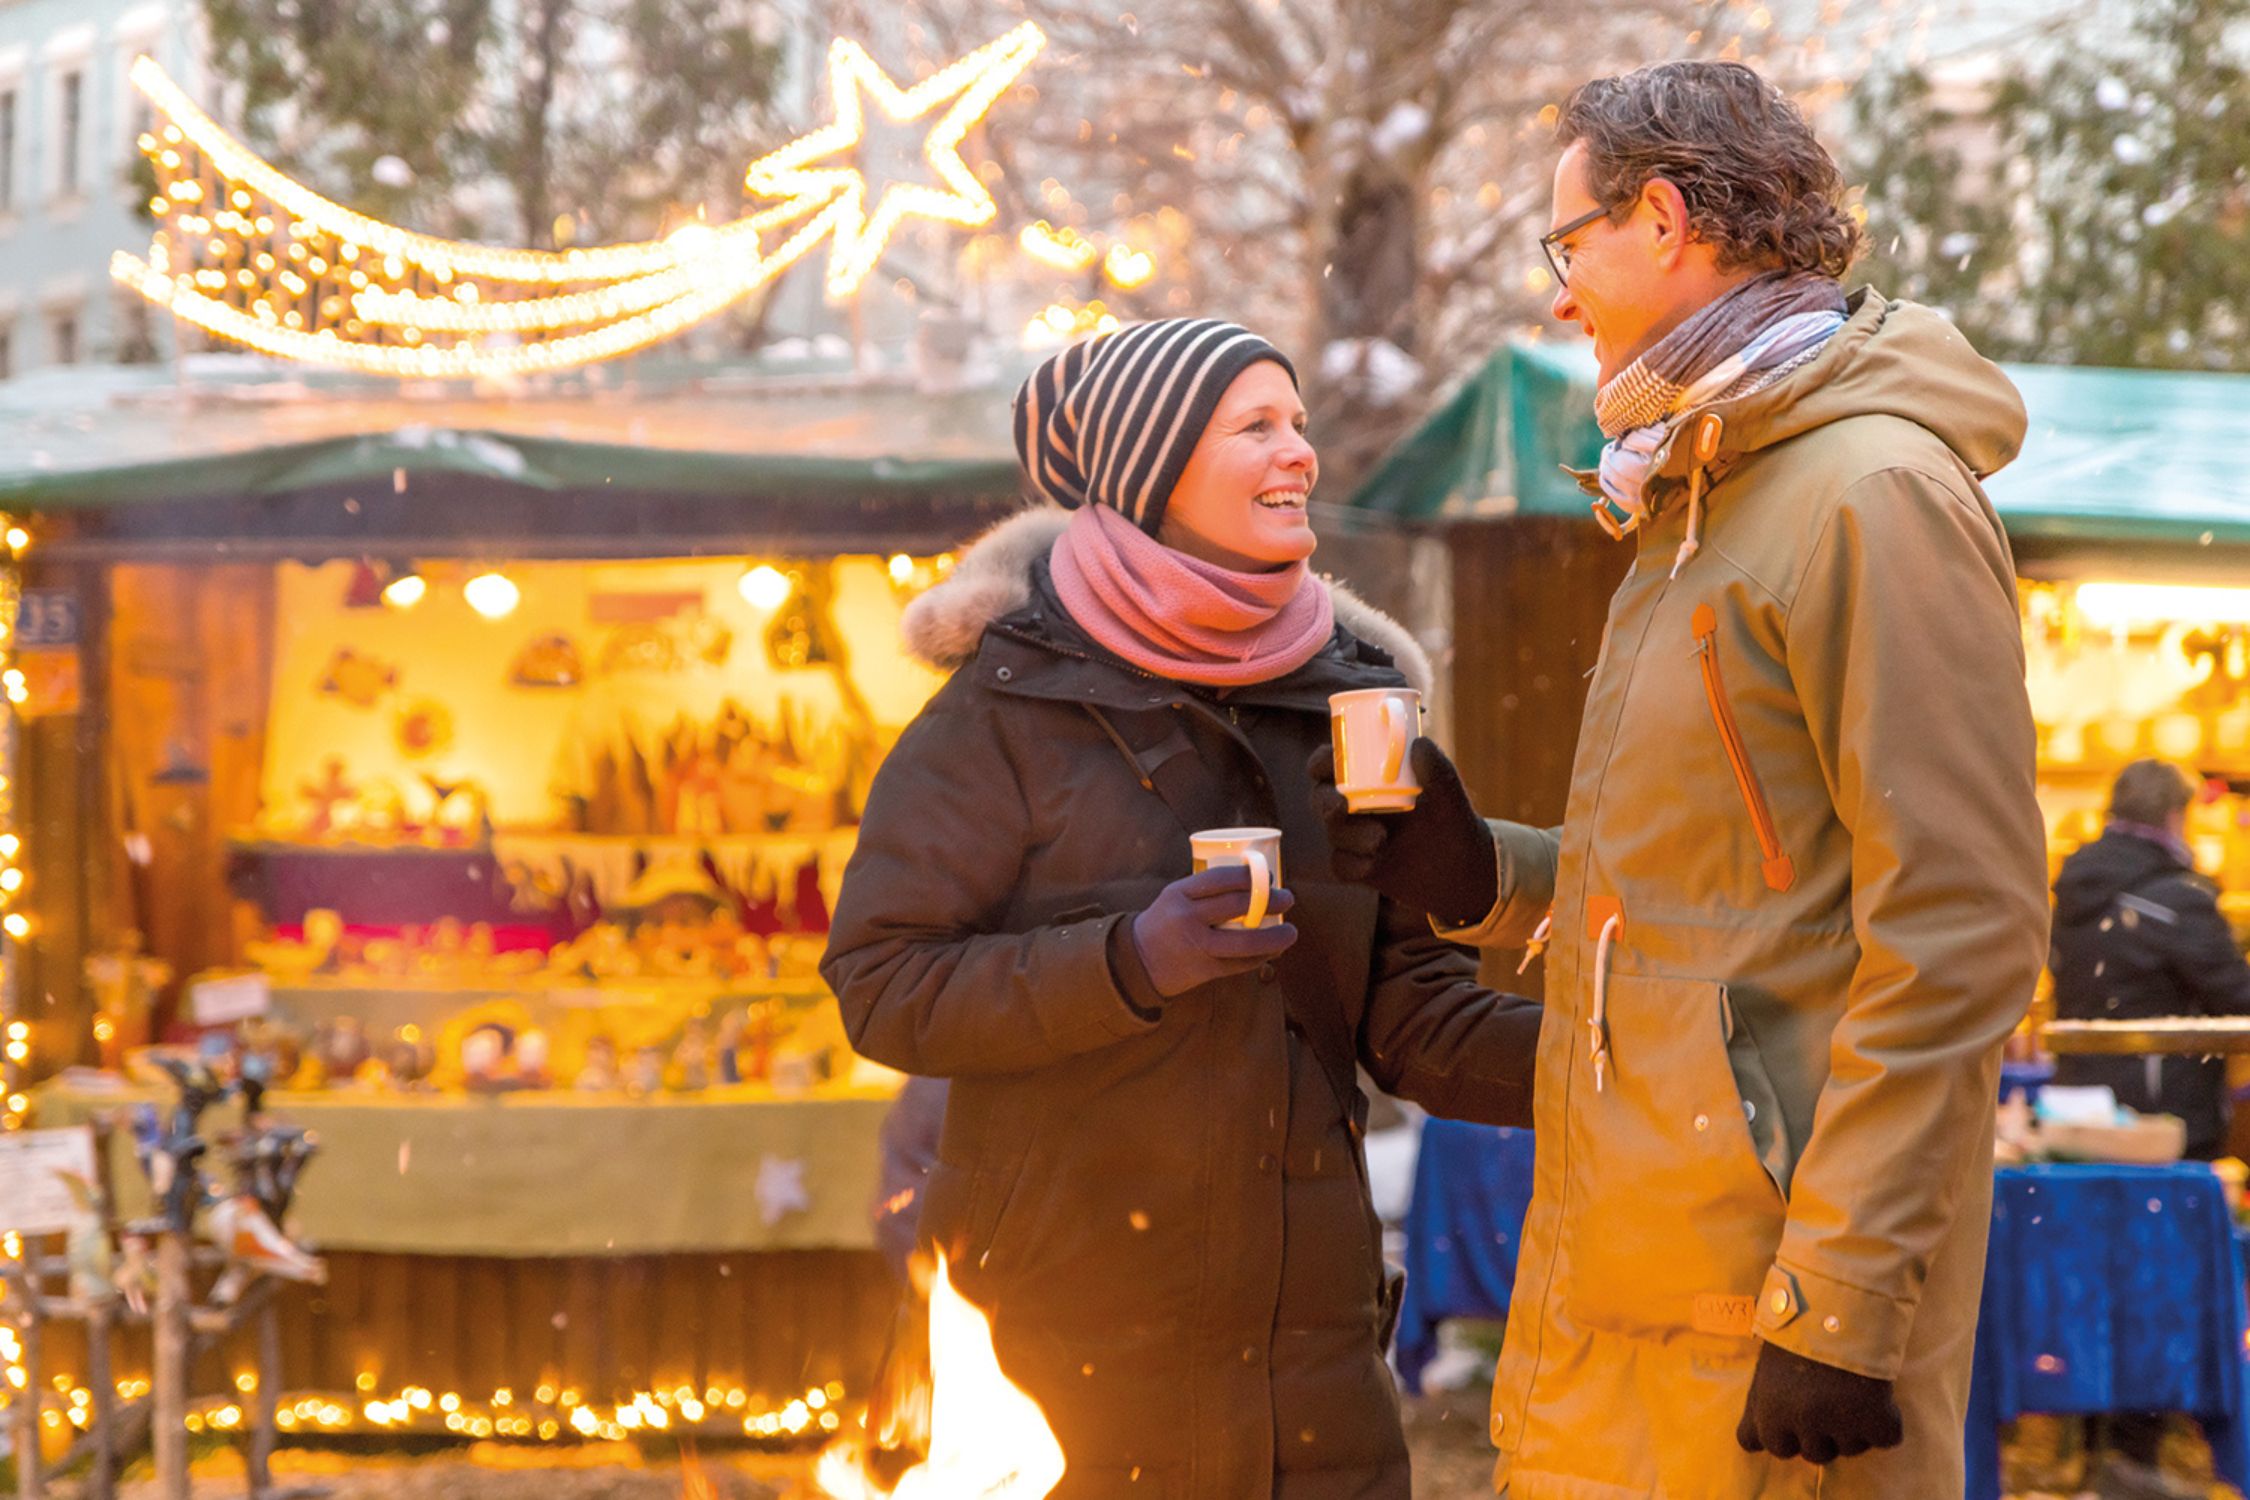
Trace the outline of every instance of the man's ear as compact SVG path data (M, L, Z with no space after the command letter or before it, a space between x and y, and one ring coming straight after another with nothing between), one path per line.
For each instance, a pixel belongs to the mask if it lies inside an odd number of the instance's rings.
M1696 238L1684 196L1675 184L1661 177L1653 177L1643 187L1640 200L1650 211L1658 256L1667 269L1676 265Z

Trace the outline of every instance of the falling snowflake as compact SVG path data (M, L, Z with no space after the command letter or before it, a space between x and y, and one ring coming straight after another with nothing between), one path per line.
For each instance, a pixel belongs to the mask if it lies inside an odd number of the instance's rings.
M810 1210L811 1202L805 1179L804 1160L769 1156L761 1157L754 1190L759 1205L762 1222L769 1228L790 1214Z

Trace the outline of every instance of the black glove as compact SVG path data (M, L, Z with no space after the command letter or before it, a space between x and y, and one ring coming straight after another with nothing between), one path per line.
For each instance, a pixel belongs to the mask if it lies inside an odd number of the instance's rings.
M1403 813L1353 813L1335 784L1333 747L1323 745L1310 759L1307 770L1314 783L1312 806L1325 825L1332 848L1331 865L1336 878L1368 884L1398 903L1431 916L1450 928L1480 923L1498 900L1498 855L1491 831L1474 809L1454 765L1431 739L1417 738L1409 755L1421 791L1413 809Z
M1281 954L1296 942L1298 931L1286 922L1260 929L1223 929L1217 924L1245 917L1251 888L1250 871L1239 864L1211 868L1165 886L1150 907L1136 915L1130 925L1131 943L1154 989L1169 999L1212 981L1253 970ZM1293 906L1293 895L1278 887L1269 892L1268 914L1284 914Z
M1765 1452L1783 1460L1801 1456L1815 1465L1901 1444L1904 1427L1891 1382L1866 1377L1813 1360L1763 1341L1736 1438L1747 1452Z

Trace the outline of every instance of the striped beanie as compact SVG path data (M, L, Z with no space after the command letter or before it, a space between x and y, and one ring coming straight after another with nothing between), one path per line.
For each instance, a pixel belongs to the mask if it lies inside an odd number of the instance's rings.
M1014 437L1030 494L1071 509L1089 503L1111 506L1152 536L1158 532L1167 503L1221 397L1241 371L1262 360L1274 361L1296 381L1296 371L1279 349L1242 327L1209 319L1172 319L1133 325L1074 344L1043 363L1019 391L1014 405Z

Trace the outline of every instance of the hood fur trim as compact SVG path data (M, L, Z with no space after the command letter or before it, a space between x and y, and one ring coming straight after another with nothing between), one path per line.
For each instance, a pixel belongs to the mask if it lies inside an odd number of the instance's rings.
M1069 520L1070 512L1057 505L1030 506L988 529L965 548L950 578L909 603L900 623L904 642L911 655L940 671L954 671L974 656L986 626L1031 602L1033 565L1048 555ZM1435 676L1426 653L1403 625L1361 599L1343 584L1328 579L1336 620L1355 636L1389 654L1413 687L1428 697Z

